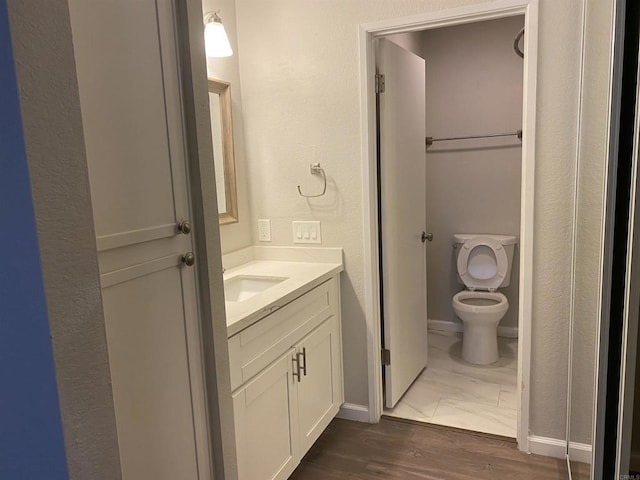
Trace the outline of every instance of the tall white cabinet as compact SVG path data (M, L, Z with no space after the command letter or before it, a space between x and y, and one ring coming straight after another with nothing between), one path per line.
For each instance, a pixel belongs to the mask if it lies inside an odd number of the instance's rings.
M335 416L343 402L343 389L340 310L339 299L339 277L335 276L257 322L229 339L239 477L244 480L272 480L288 478L304 455Z
M69 0L70 10L98 256L105 322L122 476L123 480L205 480L211 478L210 450L195 274L187 257L193 250L190 230L183 227L191 220L185 146L180 64L177 43L175 2L171 0L119 0L97 1Z

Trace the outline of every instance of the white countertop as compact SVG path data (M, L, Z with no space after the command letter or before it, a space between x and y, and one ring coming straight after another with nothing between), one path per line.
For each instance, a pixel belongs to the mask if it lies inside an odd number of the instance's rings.
M342 255L341 249L317 249L265 247L250 247L250 253L245 259L253 258L252 260L232 268L228 268L224 274L225 281L237 276L246 275L277 277L286 277L287 279L268 289L245 300L238 302L225 301L228 338L232 336L303 294L339 273L343 270ZM330 255L318 256L321 250L331 250ZM285 261L280 259L288 257L293 258L297 261ZM304 252L310 250L313 255L309 256ZM286 255L287 249L294 255ZM313 261L320 257L322 261Z

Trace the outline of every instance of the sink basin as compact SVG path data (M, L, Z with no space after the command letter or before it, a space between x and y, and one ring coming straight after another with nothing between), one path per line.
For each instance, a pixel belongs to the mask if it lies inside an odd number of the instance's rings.
M233 302L240 302L248 299L267 290L272 287L288 279L287 277L256 276L252 275L240 275L229 279L224 282L225 300Z

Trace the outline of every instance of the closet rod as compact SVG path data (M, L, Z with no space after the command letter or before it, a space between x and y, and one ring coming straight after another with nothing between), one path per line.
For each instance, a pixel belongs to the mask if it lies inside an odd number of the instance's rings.
M513 136L517 136L521 141L522 137L522 130L517 130L516 132L508 133L494 134L482 135L468 136L450 137L436 138L430 137L426 137L426 143L427 147L432 145L433 142L442 141L461 140L468 139L489 138L498 137Z

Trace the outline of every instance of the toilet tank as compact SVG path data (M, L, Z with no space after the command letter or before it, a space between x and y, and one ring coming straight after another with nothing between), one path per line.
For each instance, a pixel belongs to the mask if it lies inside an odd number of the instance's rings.
M492 234L472 234L460 233L453 235L454 243L454 249L455 267L457 273L457 257L463 244L467 241L479 237L488 237L500 242L503 246L507 255L508 263L508 268L504 279L499 288L510 286L510 281L512 269L515 246L517 243L517 237L512 235ZM457 283L464 284L459 275L457 275Z

